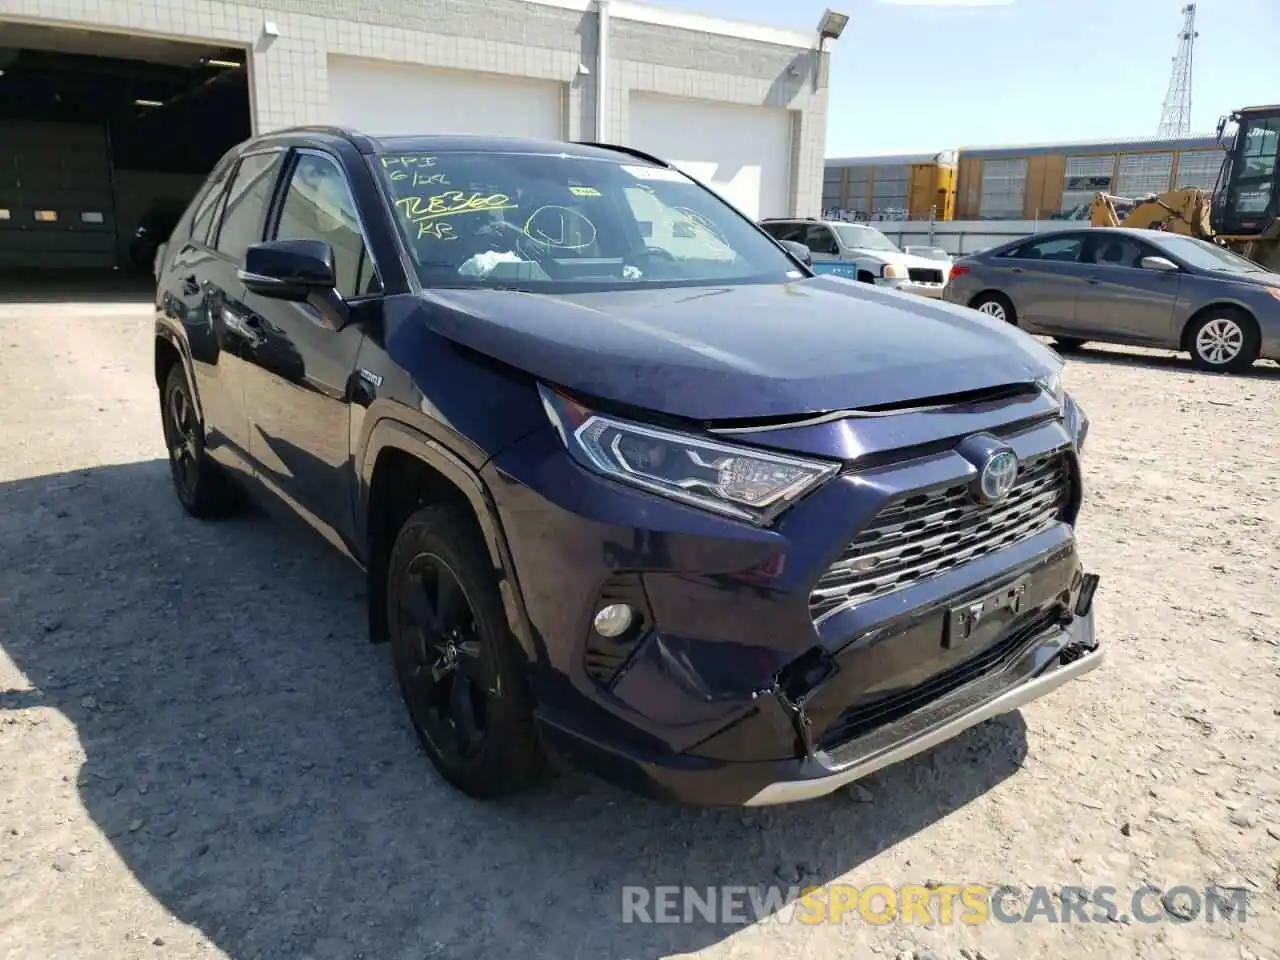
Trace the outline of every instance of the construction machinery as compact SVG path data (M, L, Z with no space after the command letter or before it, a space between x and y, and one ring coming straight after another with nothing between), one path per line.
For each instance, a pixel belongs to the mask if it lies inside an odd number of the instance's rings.
M1167 231L1219 243L1275 272L1280 272L1280 104L1239 109L1218 123L1218 137L1226 153L1213 191L1196 188L1179 189L1136 199L1123 198L1106 193L1096 193L1089 212L1092 226L1120 226ZM1228 126L1234 125L1234 131L1228 135Z

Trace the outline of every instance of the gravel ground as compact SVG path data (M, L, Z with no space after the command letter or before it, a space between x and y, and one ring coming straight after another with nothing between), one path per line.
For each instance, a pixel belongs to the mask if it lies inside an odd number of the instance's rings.
M170 491L150 370L150 315L146 303L0 303L0 956L24 960L136 957L335 958L713 958L1019 957L1280 958L1280 369L1261 364L1250 377L1203 376L1169 355L1092 349L1071 360L1066 380L1095 420L1087 457L1089 494L1080 532L1086 557L1102 578L1097 615L1110 660L1091 676L831 799L764 812L698 811L661 806L572 774L523 799L485 807L444 788L415 746L384 650L364 642L361 578L313 534L259 517L205 525L184 517ZM621 924L623 884L855 883L952 883L1113 886L1121 903L1141 884L1244 887L1251 897L1246 921L965 925Z

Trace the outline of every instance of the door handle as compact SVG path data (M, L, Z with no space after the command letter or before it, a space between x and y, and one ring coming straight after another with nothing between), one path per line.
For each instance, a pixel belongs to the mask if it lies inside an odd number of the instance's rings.
M1092 285L1096 285L1101 282L1099 278L1093 277L1086 277L1086 283Z
M201 289L196 276L193 274L187 276L182 279L182 287L184 295L189 296L195 296L199 294Z
M1025 272L1023 268L1018 267L1014 267L1010 269L1012 273L1020 274Z
M253 346L261 344L264 338L261 333L261 323L257 318L244 316L228 309L224 305L221 309L221 316L226 326L241 336Z

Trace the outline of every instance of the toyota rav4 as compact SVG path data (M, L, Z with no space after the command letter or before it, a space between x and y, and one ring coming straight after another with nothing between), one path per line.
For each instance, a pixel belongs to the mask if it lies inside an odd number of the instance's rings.
M1059 356L1027 334L975 311L810 272L803 256L666 162L619 146L451 136L376 138L341 129L299 128L254 138L223 157L159 254L154 371L174 485L182 507L199 518L222 516L249 494L301 518L357 563L367 579L369 637L388 644L413 729L442 777L470 795L487 798L531 784L553 759L576 763L627 787L687 803L761 805L816 797L1030 701L1100 664L1091 605L1098 578L1083 571L1074 539L1087 419L1061 385Z

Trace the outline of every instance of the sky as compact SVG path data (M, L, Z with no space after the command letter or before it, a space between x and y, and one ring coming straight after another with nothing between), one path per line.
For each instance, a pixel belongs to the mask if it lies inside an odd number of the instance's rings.
M851 17L842 38L832 43L827 157L934 152L953 148L1155 135L1181 31L1183 0L654 0L664 5L714 16L813 31L827 5ZM1242 106L1280 103L1280 0L1198 0L1193 78L1192 132L1213 131L1220 116Z

